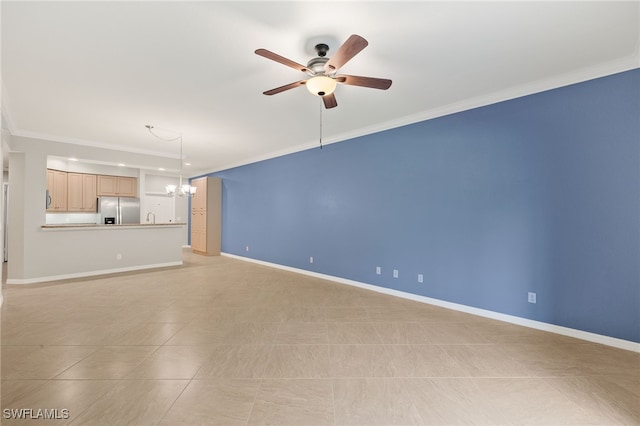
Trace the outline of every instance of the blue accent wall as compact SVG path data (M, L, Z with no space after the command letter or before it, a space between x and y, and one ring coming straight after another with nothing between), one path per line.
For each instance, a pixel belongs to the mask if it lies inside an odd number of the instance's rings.
M223 178L223 251L230 253L589 332L640 342L640 69L613 75L394 129L211 174ZM527 303L527 292L537 292L537 304ZM417 283L417 274L424 274L424 284ZM392 269L399 269L399 278L392 278ZM382 275L375 275L376 266L382 267Z

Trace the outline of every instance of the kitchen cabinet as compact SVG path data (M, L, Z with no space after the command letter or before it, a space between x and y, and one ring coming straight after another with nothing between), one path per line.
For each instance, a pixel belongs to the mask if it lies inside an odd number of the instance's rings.
M221 248L221 214L222 192L222 183L220 178L208 177L195 179L190 183L197 188L195 193L191 199L191 247L193 252L208 255L219 255Z
M137 178L133 177L102 175L97 175L97 196L109 196L132 197L137 197Z
M206 195L207 185L207 178L200 178L192 180L191 185L195 187L196 191L195 195L191 197L191 206L192 210L206 210L206 203L207 199Z
M63 212L67 211L67 172L51 169L47 169L47 188L50 199L50 202L46 212Z
M97 175L80 173L73 173L69 172L67 175L67 191L68 195L67 200L67 211L72 212L97 212Z
M117 196L126 197L137 197L137 178L133 177L126 177L118 176L117 183Z

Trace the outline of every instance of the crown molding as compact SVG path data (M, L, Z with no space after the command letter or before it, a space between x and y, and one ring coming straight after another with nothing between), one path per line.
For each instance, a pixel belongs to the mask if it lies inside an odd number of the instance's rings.
M538 80L504 90L464 100L428 110L415 114L357 129L349 132L345 132L323 140L323 145L333 144L376 133L444 116L543 92L631 70L640 68L640 54L635 54L621 59L559 75L546 79ZM291 154L318 147L318 141L296 145L291 148L275 151L248 159L246 161L233 163L210 170L201 175L213 173Z
M44 134L36 132L32 132L20 130L10 132L14 136L64 143L91 147L131 153L175 159L180 159L179 155L173 154L168 154L164 152L132 148L128 146L113 144L89 140L72 138L61 136Z
M411 115L346 132L323 139L323 145L328 145L416 123L505 101L551 90L635 69L640 68L640 54L636 53L627 57L594 66L581 69L546 79L538 80L499 91L442 106ZM101 142L32 132L16 129L10 118L6 96L2 95L2 111L11 135L119 151L175 159L179 159L178 155L150 150L145 150ZM295 153L318 147L318 141L309 141L289 148L278 150L214 168L198 174L204 175L230 169Z

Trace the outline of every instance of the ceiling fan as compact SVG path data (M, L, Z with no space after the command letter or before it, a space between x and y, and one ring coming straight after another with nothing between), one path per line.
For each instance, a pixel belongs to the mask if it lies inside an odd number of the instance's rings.
M275 61L308 74L310 78L292 83L263 92L266 95L272 95L304 85L312 94L322 97L326 109L337 107L337 102L334 93L337 83L386 90L391 86L392 81L388 79L348 75L340 75L336 74L339 69L369 44L363 37L354 34L349 37L338 49L334 55L330 58L326 56L329 50L329 45L321 43L314 46L318 56L308 61L306 66L293 61L265 49L256 49L256 54Z

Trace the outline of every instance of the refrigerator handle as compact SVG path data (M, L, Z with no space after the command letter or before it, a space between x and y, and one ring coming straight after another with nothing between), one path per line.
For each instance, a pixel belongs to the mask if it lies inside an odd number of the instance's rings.
M120 200L118 199L117 198L116 216L116 224L121 224L121 209Z

